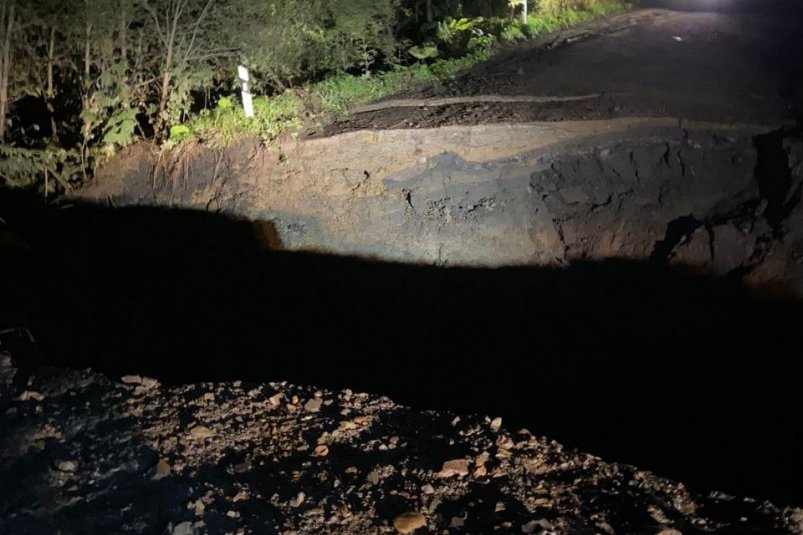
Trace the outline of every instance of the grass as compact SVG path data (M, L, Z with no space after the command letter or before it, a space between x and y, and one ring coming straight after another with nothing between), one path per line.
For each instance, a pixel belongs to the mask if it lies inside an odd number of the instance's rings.
M241 106L232 104L229 99L221 99L215 109L203 111L187 123L180 136L171 135L170 143L177 144L193 138L213 145L228 145L241 135L257 136L268 142L285 132L297 129L302 125L306 107L296 91L288 91L283 94L270 97L255 97L254 102L254 119L247 119Z
M255 117L247 120L241 107L227 98L221 99L215 109L203 111L176 129L181 135L172 136L167 145L175 145L191 139L215 145L228 145L241 135L257 136L267 143L286 133L296 132L306 121L323 117L343 117L354 107L384 98L422 84L436 84L491 57L493 51L486 47L458 59L439 59L430 64L420 63L408 66L397 66L392 70L368 76L338 74L304 88L289 90L283 94L267 97L258 97L254 99ZM567 0L545 0L546 9L532 15L526 25L514 20L501 32L499 42L513 42L566 28L602 16L626 10L629 6L622 0L570 0L574 4L582 3L583 9L565 6Z

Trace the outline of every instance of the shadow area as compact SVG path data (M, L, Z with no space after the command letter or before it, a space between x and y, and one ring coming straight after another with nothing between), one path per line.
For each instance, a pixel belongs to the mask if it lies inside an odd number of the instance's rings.
M714 281L646 262L579 263L569 268L448 269L372 262L339 257L268 250L265 227L206 213L137 208L111 210L92 206L45 208L17 197L0 199L2 258L0 265L0 327L26 325L37 340L38 359L57 365L93 367L112 376L139 372L171 383L203 380L288 381L331 388L346 387L383 394L418 408L501 415L512 430L522 427L608 459L627 462L685 482L700 491L717 490L803 505L803 420L800 414L801 305L760 299L732 281Z

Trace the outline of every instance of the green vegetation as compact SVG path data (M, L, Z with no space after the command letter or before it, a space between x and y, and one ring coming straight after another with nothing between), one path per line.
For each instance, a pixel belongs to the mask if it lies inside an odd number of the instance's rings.
M489 57L495 46L532 37L627 7L623 0L530 0L527 23L522 20L522 0L37 0L0 0L0 182L11 186L36 187L51 193L81 182L101 160L143 137L170 146L194 140L223 145L242 135L258 136L267 143L284 133L296 131L303 123L346 114L351 108L423 84L437 83ZM240 106L235 74L239 63L250 69L256 117L247 120Z

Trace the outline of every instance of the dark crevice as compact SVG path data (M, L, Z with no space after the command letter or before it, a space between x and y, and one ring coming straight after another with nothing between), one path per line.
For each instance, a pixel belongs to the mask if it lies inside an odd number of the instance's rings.
M668 223L664 239L656 242L650 258L654 261L661 262L666 262L674 248L690 236L698 228L703 225L703 222L697 219L691 214L671 220Z
M789 165L789 159L783 145L784 138L790 133L783 130L778 130L767 134L755 136L753 140L757 153L757 158L754 175L758 185L761 198L766 200L767 204L765 216L777 237L781 232L781 224L788 216L799 200L799 195L793 195L791 200L787 201L792 183L791 171Z
M666 149L662 156L662 160L667 167L671 168L670 155L671 157L671 148L669 143L666 143Z
M687 169L682 153L682 149L677 151L676 156L678 161L680 165L681 172L681 176L685 177L686 175Z
M710 225L706 224L705 229L708 236L709 254L711 261L714 262L716 258L715 238L715 234L713 229Z
M635 158L635 155L633 151L630 151L629 157L630 163L633 169L634 174L637 183L641 184L641 179L639 170L637 162Z

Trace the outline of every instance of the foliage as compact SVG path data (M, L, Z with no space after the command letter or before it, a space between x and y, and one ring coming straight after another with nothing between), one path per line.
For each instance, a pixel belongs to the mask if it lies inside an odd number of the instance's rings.
M43 186L45 179L63 189L89 174L99 160L147 135L172 146L194 140L224 144L242 134L259 136L267 141L298 128L306 121L345 114L354 106L380 99L422 83L436 83L489 57L496 43L514 41L563 27L623 7L621 0L529 0L532 15L525 26L516 15L517 0L171 0L0 0L0 144L0 175L6 184ZM238 101L238 86L234 73L239 63L250 69L256 116L247 120ZM22 102L45 109L49 124L32 124L33 114L15 112L14 104Z
M250 14L243 23L247 24L245 31L238 31L237 41L243 63L257 74L257 78L266 80L269 86L282 91L294 84L357 68L364 74L369 74L377 60L393 54L396 42L393 29L397 13L395 0L292 0L257 2L250 0L240 0L237 9Z
M473 19L462 18L458 19L447 19L437 24L436 36L440 47L444 49L449 57L459 57L476 52L480 50L490 48L502 32L508 22L501 19L488 19L480 17Z
M420 45L413 46L408 49L408 53L418 60L426 60L438 57L439 53L438 47L434 45L430 44L428 45Z
M191 138L192 132L188 126L182 124L178 124L170 127L169 136L168 141L174 144L179 144L184 142Z
M48 179L53 181L65 189L69 189L79 180L82 170L79 156L77 152L63 149L48 149L44 150L20 148L0 144L0 178L6 186L19 188L24 187L39 186L44 187ZM55 184L48 184L48 189L55 190Z
M191 122L191 128L183 125L176 125L171 128L171 141L179 143L190 138L190 134L199 140L214 144L228 144L238 135L246 134L262 137L265 141L269 141L286 131L300 126L304 108L303 102L295 92L288 91L280 95L269 98L261 97L254 100L254 118L247 119L241 106L233 106L231 99L225 98L220 100L214 110L206 110ZM185 129L175 130L181 134L173 136L173 130L181 127Z

